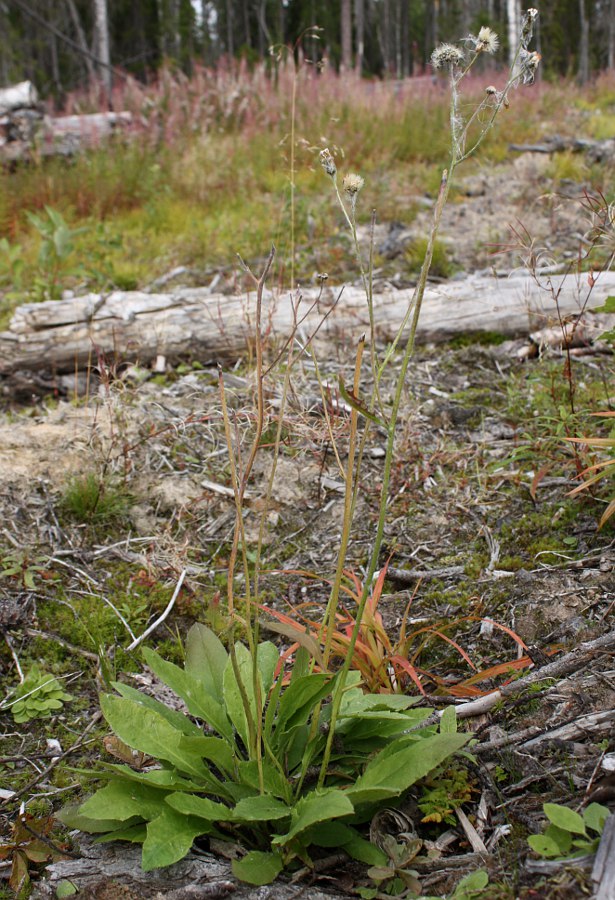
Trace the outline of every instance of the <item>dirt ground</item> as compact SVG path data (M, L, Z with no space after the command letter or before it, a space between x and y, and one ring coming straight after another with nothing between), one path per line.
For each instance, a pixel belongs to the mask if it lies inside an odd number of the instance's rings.
M592 896L591 859L572 865L542 861L529 851L526 835L543 830L545 799L579 809L594 800L615 807L615 781L612 772L615 689L613 610L615 599L615 540L612 523L596 530L610 491L570 498L579 466L593 461L588 450L579 458L564 439L592 422L585 413L612 408L615 364L609 355L586 352L573 358L571 381L560 347L526 359L527 336L503 343L491 334L484 341L420 347L411 366L401 415L382 565L391 565L379 609L393 639L403 623L413 631L426 694L423 702L441 710L473 673L491 673L473 683L480 691L504 690L498 704L463 720L476 737L468 770L473 795L450 825L421 825L414 795L404 805L429 847L444 848L438 860L416 867L426 896L451 892L461 875L482 867L490 873L484 898L559 898ZM16 727L8 706L0 708L2 813L7 841L23 801L34 816L47 815L80 789L66 765L91 765L106 753L100 742L105 728L94 720L91 743L81 738L93 721L105 662L148 691L157 687L128 645L163 611L182 571L186 580L171 614L150 638L164 652L177 653L177 641L197 619L215 626L223 612L224 583L235 510L218 397L217 372L188 364L163 375L130 366L90 385L88 397L73 398L68 378L61 389L26 399L5 393L0 421L0 546L5 560L0 578L1 674L7 699L18 680L17 664L28 670L34 662L66 678L73 701L52 717ZM308 601L315 615L326 599L342 522L342 482L331 446L314 369L309 362L298 367L285 417L283 446L264 527L264 596L268 605L284 613ZM495 265L488 244L507 242L507 223L531 220L542 262L575 255L583 226L577 205L554 196L544 175L550 157L530 153L467 178L448 212L442 236L461 272ZM57 882L68 879L84 897L250 897L347 896L368 882L362 869L335 861L295 885L281 879L273 888L245 890L232 877L226 861L200 848L170 874L142 876L133 850L123 845L100 849L81 837L73 843L73 859L55 864L41 884L37 865L31 866L37 896L54 896ZM385 436L375 426L368 440L347 567L361 577L372 539ZM254 383L249 366L241 362L224 376L238 441L249 434ZM106 516L82 514L66 499L71 480L89 473L117 501ZM429 219L427 208L408 228L389 223L376 233L388 280L404 247ZM244 524L248 541L257 537L272 457L266 444L255 466ZM340 447L345 453L348 411L333 387L326 398ZM321 376L332 387L349 369L338 346L321 361ZM423 643L420 628L443 626L467 656L435 638ZM267 398L273 412L281 405L281 382L273 378ZM512 252L496 257L498 269L514 270L520 260ZM580 185L568 185L564 193L580 197ZM0 865L0 878L10 875L9 862ZM570 384L575 384L574 413L570 408ZM391 392L393 371L382 392Z

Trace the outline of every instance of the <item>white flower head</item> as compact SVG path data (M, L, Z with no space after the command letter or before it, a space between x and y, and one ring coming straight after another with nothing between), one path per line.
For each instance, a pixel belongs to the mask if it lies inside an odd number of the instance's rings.
M350 197L355 196L364 187L364 180L359 174L349 173L344 176L342 184L344 190Z
M491 28L484 26L479 31L475 44L476 52L486 52L492 54L499 48L499 40L498 36Z
M439 69L448 64L451 68L460 66L464 61L464 53L462 49L454 45L447 43L443 43L434 50L431 56L431 62L434 69Z

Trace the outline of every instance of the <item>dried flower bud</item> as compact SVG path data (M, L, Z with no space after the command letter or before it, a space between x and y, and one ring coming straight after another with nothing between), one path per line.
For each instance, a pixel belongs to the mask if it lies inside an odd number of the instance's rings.
M451 67L458 66L462 64L464 60L464 54L463 50L456 46L448 43L443 43L434 50L431 57L431 62L434 69L438 69L447 64Z
M485 93L489 95L496 95L498 92L496 87L492 85L490 85L485 88Z
M342 184L344 191L352 198L364 187L364 179L359 175L352 173L348 173L344 178Z
M320 282L322 284L326 281L327 281L329 277L327 273L318 273L316 276L316 280Z
M320 161L322 166L326 173L332 177L336 176L337 170L335 162L328 148L324 148L320 153Z
M524 84L529 84L533 83L536 71L541 59L541 54L536 51L528 51L521 47L519 55L519 69Z
M533 31L534 24L539 13L537 9L533 8L529 8L522 20L522 41L527 45L531 39Z

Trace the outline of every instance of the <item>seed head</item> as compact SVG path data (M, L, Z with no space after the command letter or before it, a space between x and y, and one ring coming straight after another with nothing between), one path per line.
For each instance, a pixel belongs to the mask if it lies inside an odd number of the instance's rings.
M451 68L462 64L464 60L464 54L463 50L456 46L448 43L443 43L434 50L431 57L431 62L434 69L438 69L448 64Z
M320 153L320 161L322 166L326 173L332 177L336 176L337 170L335 162L328 148L324 148Z
M485 26L480 29L477 37L473 39L476 53L485 52L492 54L499 48L499 39L496 33L490 28Z
M348 194L351 199L357 195L364 185L364 179L359 175L353 173L349 173L344 176L342 184L344 191Z

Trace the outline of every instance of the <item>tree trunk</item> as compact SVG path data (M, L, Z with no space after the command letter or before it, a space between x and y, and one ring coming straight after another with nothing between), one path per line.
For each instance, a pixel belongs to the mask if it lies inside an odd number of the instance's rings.
M73 0L66 0L66 2L75 31L78 43L82 51L82 57L87 73L89 81L94 83L95 77L95 70L92 62L84 32L81 23L78 11Z
M508 25L508 44L509 64L511 67L514 63L520 39L520 17L519 0L506 0L506 4Z
M110 102L112 85L110 58L109 33L107 9L107 0L94 0L97 41L97 56L100 62L99 67L99 76L104 87L107 97L107 101Z
M365 0L355 0L354 11L355 15L356 49L355 60L355 69L359 77L362 73L364 54L365 20Z
M589 20L586 9L585 0L579 0L579 17L580 25L579 48L578 80L580 84L585 84L589 78Z
M347 72L351 70L352 66L352 5L351 0L341 0L341 69Z

